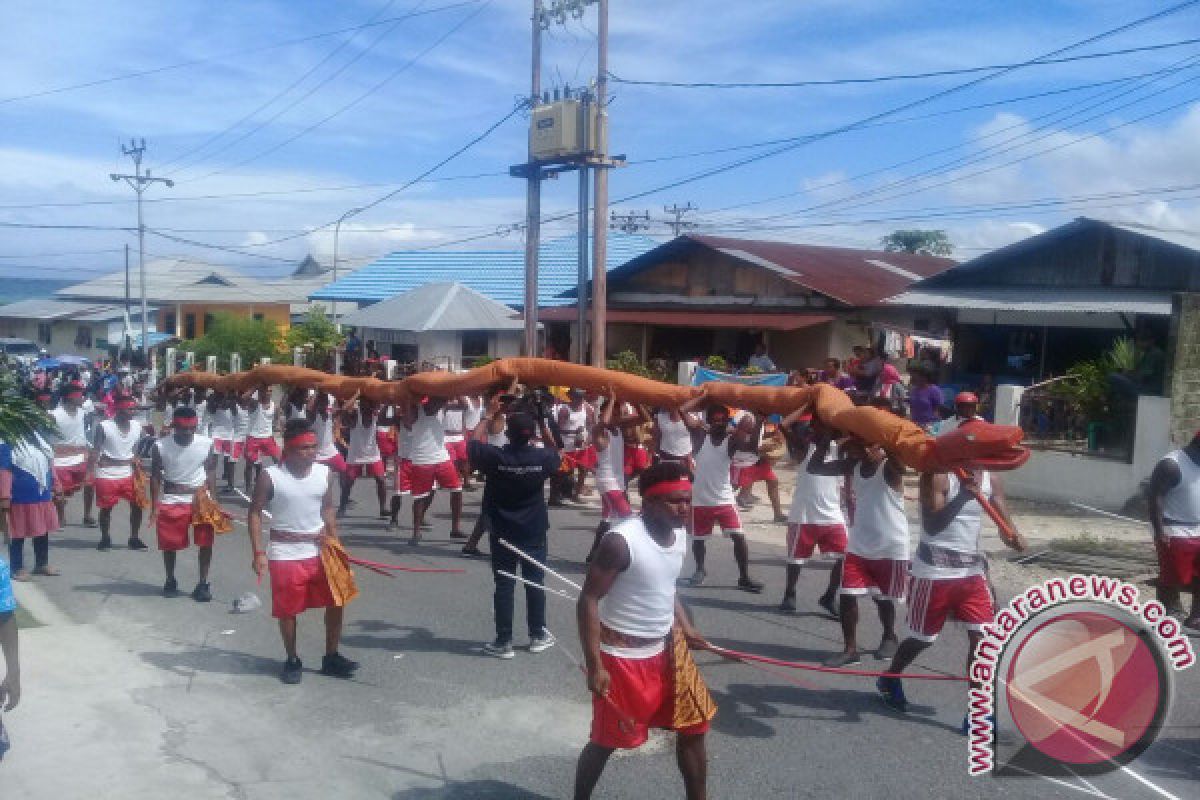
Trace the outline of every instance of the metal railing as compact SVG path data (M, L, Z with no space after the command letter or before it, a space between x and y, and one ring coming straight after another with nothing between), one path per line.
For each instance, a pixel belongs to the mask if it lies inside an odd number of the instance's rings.
M1102 414L1086 413L1072 399L1041 390L1030 390L1023 394L1020 401L1018 422L1025 434L1024 443L1032 449L1056 451L1101 458L1131 462L1136 422L1136 402L1123 402L1117 399L1108 404Z

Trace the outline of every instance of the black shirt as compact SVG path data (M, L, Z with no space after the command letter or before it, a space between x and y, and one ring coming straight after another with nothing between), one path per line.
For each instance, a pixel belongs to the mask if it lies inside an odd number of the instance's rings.
M494 534L508 540L536 542L543 540L549 527L548 511L543 492L545 481L559 471L560 457L556 450L526 445L518 448L511 443L498 447L472 439L468 444L468 456L472 465L486 477L481 511L488 515Z

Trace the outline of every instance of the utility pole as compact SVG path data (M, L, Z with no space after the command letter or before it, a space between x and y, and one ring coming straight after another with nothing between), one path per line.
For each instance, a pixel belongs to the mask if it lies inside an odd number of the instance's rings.
M606 363L607 274L608 175L610 167L604 163L609 157L607 106L609 15L609 0L597 0L597 66L595 100L597 107L597 125L595 153L594 221L592 271L592 329L591 350L593 366L604 367Z
M175 185L172 180L152 177L149 170L142 172L142 160L146 145L145 138L138 141L131 139L129 147L122 145L122 154L131 157L135 165L135 175L110 173L110 179L116 182L123 180L134 189L137 199L138 236L139 240L139 276L141 303L141 348L144 364L149 365L149 354L148 311L147 307L144 240L143 194L147 187L154 183L164 183L169 189Z
M674 220L667 220L665 224L671 227L674 237L678 237L683 230L694 228L696 224L690 221L684 220L683 217L687 213L700 210L689 201L686 206L682 207L675 204L669 207L664 205L664 212L674 216Z
M128 242L124 246L124 321L125 327L122 345L118 352L118 358L121 350L132 350L132 344L129 327L130 323L130 255Z
M585 163L579 166L577 243L578 247L577 268L577 311L578 315L576 336L577 344L575 349L578 363L587 365L589 352L585 349L587 325L587 297L589 246L588 226L589 220L589 171ZM585 92L582 119L588 120L588 96Z
M527 157L527 206L525 252L524 352L526 356L537 356L538 302L538 266L540 239L540 196L541 166L535 162L532 140L530 136ZM543 21L543 11L542 0L532 0L532 46L530 100L530 108L535 107L541 94L541 36Z
M610 217L610 228L614 230L619 230L628 234L633 234L640 230L648 229L650 221L649 212L632 212L624 214L619 214L613 210Z

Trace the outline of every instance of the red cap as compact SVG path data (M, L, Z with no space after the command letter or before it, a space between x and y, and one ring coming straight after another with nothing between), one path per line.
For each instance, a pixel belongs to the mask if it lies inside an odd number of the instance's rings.
M965 391L959 393L955 398L955 404L972 403L979 404L979 398L973 392Z

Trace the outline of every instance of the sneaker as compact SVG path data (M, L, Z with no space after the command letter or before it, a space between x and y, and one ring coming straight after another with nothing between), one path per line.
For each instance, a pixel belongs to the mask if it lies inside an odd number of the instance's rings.
M179 596L180 592L179 593L177 582L175 578L168 578L164 584L162 591L163 597L171 598Z
M890 661L895 655L898 649L898 644L896 640L892 639L884 639L874 654L875 658L881 660L886 660Z
M97 550L102 551L109 551L112 547L112 542L110 537L104 534L97 545Z
M791 613L797 610L796 600L794 594L786 594L778 607L781 611Z
M321 669L319 670L320 674L333 677L344 678L350 678L359 667L359 663L346 658L339 653L334 653L323 656Z
M540 653L545 651L554 646L557 642L556 638L550 631L543 629L541 636L531 637L529 648L530 653Z
M904 693L902 683L899 678L883 676L877 679L877 689L884 704L893 709L902 712L906 712L908 703Z
M298 658L290 658L285 661L280 675L280 679L283 683L292 685L301 683L303 672L302 661Z
M828 667L839 668L861 663L862 659L859 653L857 651L849 653L843 652L835 655L824 661L824 666Z
M706 576L706 571L701 568L697 568L688 583L692 586L699 586L704 583Z
M762 582L754 580L750 578L743 578L738 581L737 586L739 589L744 591L757 594L762 592L764 585Z
M200 582L196 586L190 596L197 602L206 603L212 600L211 588L209 582Z
M148 549L147 545L137 536L129 538L127 545L129 550L143 551Z
M828 612L833 619L840 619L840 615L838 610L834 604L834 597L827 596L822 596L817 603Z
M515 653L510 642L506 642L499 640L485 644L482 651L487 655L501 659L514 659Z

